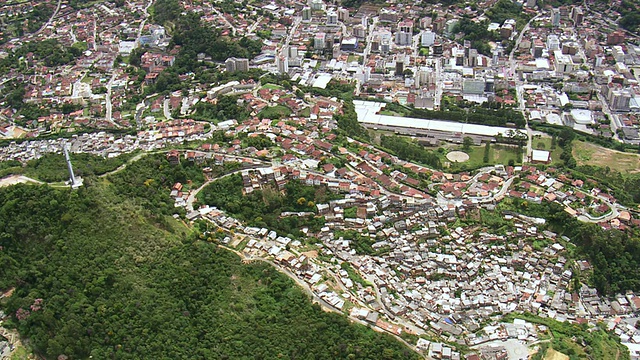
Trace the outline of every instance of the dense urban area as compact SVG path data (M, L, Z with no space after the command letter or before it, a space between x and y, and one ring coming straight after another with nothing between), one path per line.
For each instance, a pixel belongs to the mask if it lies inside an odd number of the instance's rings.
M142 358L269 359L640 359L640 3L627 0L543 0L343 1L75 0L5 0L0 5L0 359L138 359Z

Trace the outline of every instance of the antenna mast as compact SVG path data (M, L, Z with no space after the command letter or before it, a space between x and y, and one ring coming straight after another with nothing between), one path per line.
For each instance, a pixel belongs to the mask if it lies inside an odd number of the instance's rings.
M67 165L68 170L70 175L69 184L70 184L72 189L76 189L81 186L82 186L83 182L82 178L78 177L75 176L70 158L66 143L63 143L62 146L63 151Z

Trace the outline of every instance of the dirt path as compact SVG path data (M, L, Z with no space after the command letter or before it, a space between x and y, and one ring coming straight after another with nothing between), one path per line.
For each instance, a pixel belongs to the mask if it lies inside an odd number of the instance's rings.
M21 175L10 175L6 177L1 179L0 180L0 187L4 187L14 185L20 183L30 183L43 184L43 182L34 179Z

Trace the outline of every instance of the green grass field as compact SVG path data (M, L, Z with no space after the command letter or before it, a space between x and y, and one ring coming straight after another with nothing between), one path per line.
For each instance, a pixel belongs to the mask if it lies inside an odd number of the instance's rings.
M275 105L277 106L264 108L263 110L258 113L258 117L260 118L275 119L279 119L288 117L293 112L289 108L283 105Z
M282 89L282 86L276 85L278 84L266 83L262 88L270 90L278 90Z
M455 171L458 170L473 169L496 164L502 164L506 166L509 162L509 160L513 160L516 165L522 163L522 154L517 147L512 147L504 145L491 144L489 152L489 161L484 163L485 146L472 146L470 150L466 153L469 155L469 160L462 163L451 163L451 169ZM462 147L460 146L449 150L452 151L462 151ZM448 161L444 155L442 161Z

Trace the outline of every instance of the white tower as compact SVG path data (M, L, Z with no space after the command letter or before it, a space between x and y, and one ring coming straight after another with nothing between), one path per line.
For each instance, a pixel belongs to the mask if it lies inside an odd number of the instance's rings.
M72 166L67 147L67 146L68 145L63 143L62 146L65 158L70 176L69 183L70 184L72 189L76 189L82 186L83 182L82 178L78 177L75 176Z

